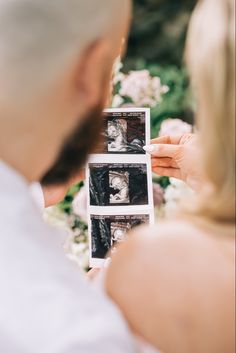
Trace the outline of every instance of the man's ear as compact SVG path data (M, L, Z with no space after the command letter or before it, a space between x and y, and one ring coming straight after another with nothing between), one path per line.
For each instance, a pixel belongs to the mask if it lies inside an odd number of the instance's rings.
M98 40L86 49L82 55L80 60L80 64L76 74L76 85L77 91L84 105L90 108L96 106L100 101L101 97L104 97L109 86L109 76L112 66L112 62L108 43L104 40ZM105 79L107 79L107 83L104 87Z

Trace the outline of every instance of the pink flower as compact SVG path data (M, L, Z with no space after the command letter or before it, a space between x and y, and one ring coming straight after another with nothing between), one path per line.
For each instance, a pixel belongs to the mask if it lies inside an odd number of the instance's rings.
M167 93L169 89L167 86L162 86L161 81L159 77L152 77L148 70L142 70L138 71L132 71L121 80L121 87L119 93L120 96L126 96L130 97L135 105L140 107L144 106L148 106L153 107L160 103L162 99L162 94Z
M172 135L180 135L190 133L192 132L192 125L189 124L185 122L180 119L173 119L169 118L171 119L166 119L161 125L161 130L160 128L159 136Z

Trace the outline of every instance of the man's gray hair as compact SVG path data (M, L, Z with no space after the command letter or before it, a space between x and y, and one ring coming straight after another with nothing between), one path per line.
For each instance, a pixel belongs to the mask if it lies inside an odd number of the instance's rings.
M122 18L122 13L129 2L128 0L0 0L0 91L8 86L9 89L13 81L22 80L18 83L23 86L29 80L36 81L39 85L41 80L50 80L50 76L54 75L63 65L64 61L97 39L102 37L112 31L112 23Z

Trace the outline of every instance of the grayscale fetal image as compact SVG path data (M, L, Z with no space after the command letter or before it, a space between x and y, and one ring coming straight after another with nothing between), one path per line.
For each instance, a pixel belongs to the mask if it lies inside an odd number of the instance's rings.
M115 251L118 244L123 242L126 238L129 231L135 227L145 224L149 224L149 215L121 215L123 216L115 215L91 215L91 223L92 245L92 258L97 258L104 259L110 249L113 253Z
M94 163L89 165L90 175L89 181L90 197L90 206L107 206L148 205L148 191L147 170L147 166L144 164L111 164L101 163L103 164Z
M110 113L105 113L104 118L103 141L103 145L99 147L100 149L100 153L117 154L145 154L143 147L146 143L146 137L145 112L108 112Z

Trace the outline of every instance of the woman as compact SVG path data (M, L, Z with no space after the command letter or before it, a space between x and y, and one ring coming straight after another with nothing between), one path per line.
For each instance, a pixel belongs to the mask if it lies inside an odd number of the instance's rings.
M114 256L106 277L107 292L120 307L134 332L145 340L164 353L235 353L235 347L235 226L235 48L235 7L234 0L201 0L198 5L191 20L187 43L187 60L197 104L197 124L200 132L197 138L191 135L179 137L165 137L154 141L154 147L146 147L153 155L153 169L160 175L168 175L180 178L192 185L197 192L195 196L175 219L152 228L144 228L134 237L123 244Z

